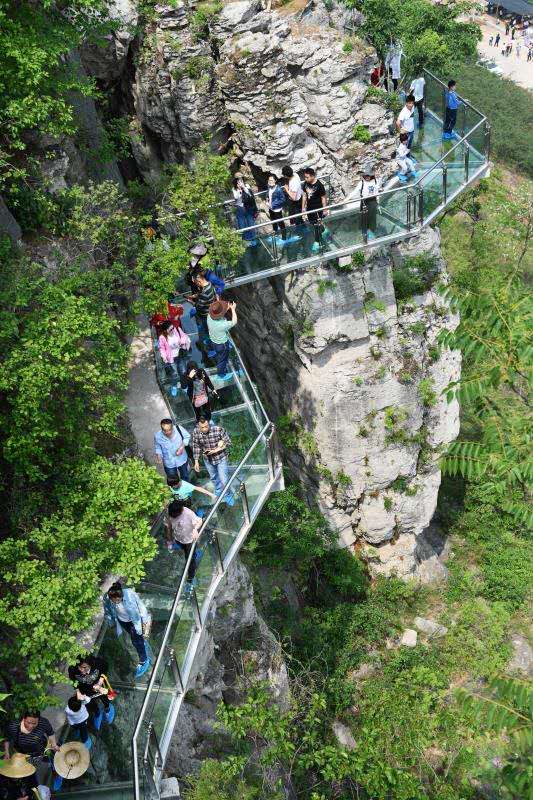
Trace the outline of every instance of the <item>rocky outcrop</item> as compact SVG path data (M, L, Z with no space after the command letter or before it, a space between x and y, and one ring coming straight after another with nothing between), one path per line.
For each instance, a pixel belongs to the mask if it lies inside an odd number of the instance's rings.
M286 450L285 457L294 475L298 475L309 501L318 503L346 547L360 547L373 572L432 580L446 574L438 557L443 545L429 524L434 514L441 475L438 463L443 448L458 435L459 411L457 402L448 403L442 391L460 375L460 353L437 349L437 338L442 329L453 329L459 322L435 287L398 305L395 298L390 249L375 249L366 255L364 263L348 272L338 270L333 264L283 277L238 291L239 314L238 343L275 415L285 415L284 420L299 441L298 449ZM435 258L440 272L435 281L447 280L440 254L438 231L427 229L422 235L400 245L395 258L422 254Z
M124 71L130 46L138 31L139 15L137 2L133 0L112 0L109 4L109 18L114 24L114 29L105 38L105 42L86 42L81 51L81 58L84 66L88 73L107 86L120 79Z
M216 709L221 699L235 704L247 694L252 682L267 684L274 701L286 708L289 698L289 682L279 643L258 613L254 602L253 589L248 573L237 558L229 569L213 601L207 626L197 654L187 694L180 711L179 724L171 743L166 765L166 773L181 776L198 770L204 758L213 757L225 750L224 732L214 730Z
M365 102L369 74L376 59L374 50L360 40L349 39L342 30L342 13L334 5L331 12L312 3L299 15L263 9L259 0L242 0L225 4L209 25L209 34L201 26L201 6L188 6L179 0L173 5L156 5L154 20L147 26L138 59L133 90L137 120L142 147L157 148L164 161L189 161L193 151L206 139L216 148L231 138L235 155L249 164L256 176L271 171L278 173L287 162L297 169L312 165L329 181L338 195L352 187L368 149L353 138L354 125L363 124L371 134L374 157L388 163L394 145L388 131L393 117L380 105ZM146 153L140 153L140 169L145 169Z

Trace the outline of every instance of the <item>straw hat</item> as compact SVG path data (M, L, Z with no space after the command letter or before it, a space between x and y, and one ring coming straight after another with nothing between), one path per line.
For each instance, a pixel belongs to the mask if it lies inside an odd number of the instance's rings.
M0 768L0 775L16 779L30 776L36 772L36 768L28 762L26 754L14 753L10 758L4 761Z
M215 300L209 307L209 316L214 320L223 318L225 315L229 307L229 302L222 300Z
M67 742L61 746L60 750L55 753L54 760L54 767L56 771L62 778L73 779L80 777L88 768L90 761L90 757L88 748L80 742Z

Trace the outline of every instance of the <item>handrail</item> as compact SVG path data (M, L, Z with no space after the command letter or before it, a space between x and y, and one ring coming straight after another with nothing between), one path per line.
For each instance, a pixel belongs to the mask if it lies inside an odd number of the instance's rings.
M360 202L361 198L352 197L325 206L317 209L308 210L295 214L283 217L283 222L323 211L334 209L339 209L340 206L349 206ZM398 186L378 193L372 196L375 200L386 195L406 190L404 186ZM257 225L237 229L239 233L255 230L262 227L268 226L272 226L272 220L268 220Z
M486 118L482 118L464 137L457 141L455 145L448 150L445 155L431 166L424 175L419 178L411 185L414 187L418 185L437 167L442 163L446 161L450 154L460 145L465 143L469 136L481 126L486 120Z
M458 95L460 100L467 106L482 117L486 119L486 115L484 114L467 100L460 95ZM428 69L424 68L423 71L439 84L446 90L448 89L447 85L441 80L437 77Z

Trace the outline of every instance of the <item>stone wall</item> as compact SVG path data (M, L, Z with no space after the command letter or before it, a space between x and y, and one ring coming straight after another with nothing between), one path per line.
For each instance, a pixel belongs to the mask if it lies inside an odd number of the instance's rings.
M437 556L442 545L428 527L435 510L441 475L438 462L443 447L458 435L459 409L456 400L449 404L440 392L460 375L460 354L436 349L436 339L442 329L453 329L459 322L435 288L399 306L396 302L392 278L393 260L422 253L437 257L440 284L447 278L440 254L438 231L429 229L395 249L375 248L366 254L365 263L349 272L339 272L333 264L246 286L237 291L239 322L235 338L275 419L282 414L299 446L285 451L285 459L310 502L317 502L347 547L361 549L373 572L431 579L444 573Z

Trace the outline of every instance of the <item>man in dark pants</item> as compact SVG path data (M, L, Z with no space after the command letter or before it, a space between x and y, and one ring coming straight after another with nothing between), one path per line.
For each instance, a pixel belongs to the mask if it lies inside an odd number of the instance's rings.
M325 232L325 228L321 223L322 218L329 212L323 210L326 205L326 191L322 182L317 178L315 169L309 167L304 170L304 175L305 181L303 195L303 211L307 213L307 221L314 226L314 233L315 241L312 246L313 252L317 252L320 247L320 242L321 238Z
M452 139L454 135L453 131L457 118L457 110L461 104L456 92L456 81L451 79L448 83L448 88L445 94L445 116L443 134L442 139Z

